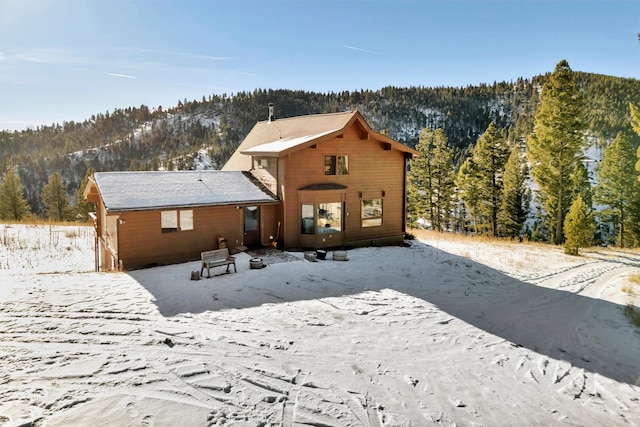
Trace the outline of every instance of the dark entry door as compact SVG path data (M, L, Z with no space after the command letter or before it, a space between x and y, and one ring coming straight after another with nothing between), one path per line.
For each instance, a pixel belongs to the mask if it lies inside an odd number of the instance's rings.
M259 244L259 206L250 206L244 208L244 245L248 247L255 246Z

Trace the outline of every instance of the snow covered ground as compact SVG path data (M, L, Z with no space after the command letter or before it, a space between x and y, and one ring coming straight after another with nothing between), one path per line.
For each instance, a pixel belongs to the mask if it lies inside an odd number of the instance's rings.
M429 425L490 426L539 425L640 426L640 334L622 314L626 303L640 303L640 286L629 284L628 276L640 274L640 254L597 249L580 258L564 256L560 247L521 244L489 243L431 235L406 247L350 249L347 262L333 261L331 251L323 261L307 262L301 253L269 251L237 255L238 273L225 274L221 267L214 278L190 281L190 271L200 270L198 262L120 273L93 273L93 230L82 227L0 225L0 426L208 426L418 426ZM250 257L262 256L267 268L249 269Z

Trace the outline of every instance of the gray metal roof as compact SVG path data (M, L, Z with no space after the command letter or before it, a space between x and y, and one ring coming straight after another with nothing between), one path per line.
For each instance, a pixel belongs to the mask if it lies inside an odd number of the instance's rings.
M170 208L209 206L236 204L267 203L274 202L279 200L248 173L232 171L174 171L168 172L154 171L152 172L98 172L94 174L96 185L108 211L113 212L135 210L146 210Z

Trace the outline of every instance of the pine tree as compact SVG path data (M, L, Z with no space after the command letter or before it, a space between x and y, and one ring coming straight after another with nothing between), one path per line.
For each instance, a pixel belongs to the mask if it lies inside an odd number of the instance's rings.
M582 116L583 102L575 82L574 73L564 59L556 66L547 83L543 85L541 96L541 105L534 119L534 132L529 137L527 143L527 152L531 165L531 174L539 186L538 197L546 214L545 218L553 235L553 242L560 245L563 241L563 227L564 219L575 191L571 177L582 158L583 133L584 127Z
M5 220L19 221L25 218L30 212L30 207L23 194L23 186L19 177L14 171L13 169L9 169L5 174L0 185L0 219Z
M629 102L630 113L631 119L631 124L632 128L639 137L640 135L640 108ZM640 173L640 145L637 150L637 154L638 160L636 163L635 168L638 173ZM640 179L640 176L637 178Z
M514 238L520 234L529 212L530 193L527 184L528 168L517 146L512 148L510 155L506 164L503 181L502 204L500 209L499 222L501 228L507 236Z
M69 199L66 193L59 173L55 172L50 175L47 183L43 188L41 194L42 202L45 208L45 215L46 217L56 221L64 221L69 219L70 213Z
M572 196L571 200L574 200L579 194L588 206L593 206L593 188L592 188L588 170L584 163L580 161L576 165L570 176L570 183L572 191ZM581 160L585 157L581 156Z
M617 245L621 247L629 246L632 241L626 242L625 226L629 221L629 212L633 207L633 196L637 194L638 181L634 168L636 157L629 139L625 134L619 133L615 139L605 148L602 160L597 168L597 184L595 194L596 203L607 205L608 209L602 211L606 219L616 224L618 240Z
M638 107L631 103L629 103L630 114L631 118L631 125L634 131L640 136L640 107Z
M579 255L579 249L589 247L593 244L593 238L595 230L595 223L593 214L585 203L580 195L579 195L572 204L565 219L564 226L564 232L566 239L564 244L565 252L570 255Z
M495 123L491 122L486 131L479 139L473 151L473 160L477 168L479 199L479 206L480 214L487 218L490 225L490 232L494 237L498 236L498 214L502 201L502 193L504 169L509 153L509 148L504 138Z
M456 184L458 191L459 198L463 201L473 224L473 229L475 234L478 234L479 230L479 216L480 192L479 188L480 184L478 174L477 167L472 157L468 157L464 162L460 168L456 177Z
M421 133L419 142L416 148L421 154L411 162L411 170L409 177L410 192L415 195L414 208L418 216L425 216L429 219L432 229L440 231L447 229L451 220L452 208L452 201L454 190L453 152L448 146L447 139L442 129L432 130L425 128Z
M93 167L89 167L86 172L84 177L75 193L75 199L76 203L74 207L75 214L76 218L80 220L85 221L89 220L89 213L95 210L95 202L90 202L84 199L84 192L89 182L89 178L93 175L94 171Z

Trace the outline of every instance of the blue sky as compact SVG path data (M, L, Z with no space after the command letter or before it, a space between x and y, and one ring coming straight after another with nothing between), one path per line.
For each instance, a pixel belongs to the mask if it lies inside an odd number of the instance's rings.
M0 128L13 130L66 121L81 121L95 114L129 106L170 107L182 99L198 100L211 94L229 94L256 89L295 89L324 92L367 89L376 90L386 86L463 86L526 78L552 71L559 61L566 58L573 70L640 79L640 0L504 0L498 1L464 0L295 0L0 0Z

